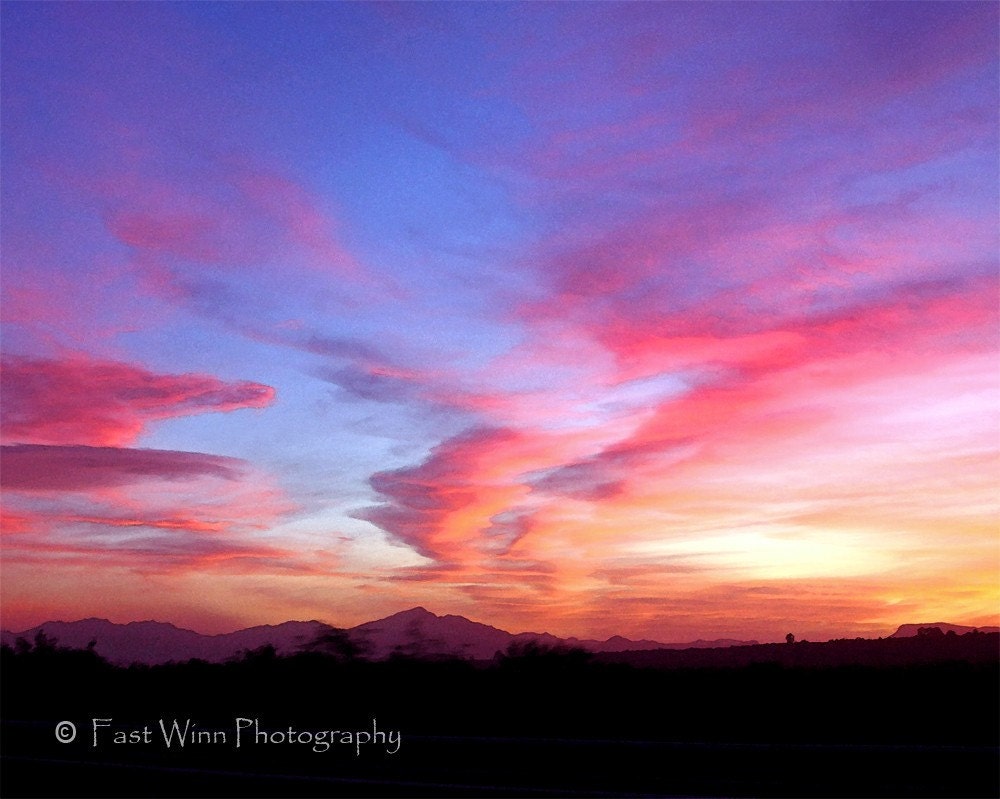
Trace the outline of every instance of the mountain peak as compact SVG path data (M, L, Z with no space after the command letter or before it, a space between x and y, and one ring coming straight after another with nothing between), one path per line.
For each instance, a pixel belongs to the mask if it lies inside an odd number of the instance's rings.
M183 630L170 622L162 622L154 620L139 620L126 623L125 626L137 629L156 630L164 629Z
M394 614L387 618L400 617L407 618L411 617L416 618L441 618L429 611L425 608L421 606L419 606Z

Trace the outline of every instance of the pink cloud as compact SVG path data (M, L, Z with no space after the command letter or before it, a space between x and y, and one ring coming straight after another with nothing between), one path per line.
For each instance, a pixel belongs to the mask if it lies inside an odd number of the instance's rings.
M803 158L810 164L820 159L843 173L845 158L859 141L870 154L873 134L879 142L878 157L895 154L901 156L928 139L926 120L911 131L898 124L885 125L884 140L872 120L903 102L934 109L940 101L932 93L976 71L991 70L997 53L996 10L982 4L926 5L912 15L855 5L802 8L764 5L744 9L737 19L712 6L687 4L635 9L612 7L561 21L568 31L563 41L524 49L504 81L489 91L509 97L527 112L537 133L532 138L492 145L489 151L465 147L466 157L556 181L552 189L572 194L590 191L597 184L612 188L626 178L636 181L662 180L664 191L677 191L693 171L719 179L718 187L729 185L732 178L753 172L762 161L790 177L801 171ZM834 159L822 148L811 153L803 138L823 136L823 147L844 136Z
M989 298L999 289L995 279L983 278L968 285L933 285L900 290L880 301L815 318L797 320L768 340L757 335L724 337L707 336L676 340L647 333L640 324L623 335L621 326L601 337L608 347L615 347L626 369L654 370L693 366L692 355L700 355L703 365L726 367L709 373L705 383L660 405L655 414L637 429L629 442L617 444L594 459L572 465L540 482L539 488L614 485L613 476L634 469L640 459L652 453L666 455L707 441L746 435L752 438L772 438L805 427L817 427L840 414L828 397L875 380L899 379L926 371L930 353L942 363L996 348L996 309ZM625 470L611 468L620 463L628 466Z
M134 365L79 356L60 360L5 356L3 362L2 400L3 404L2 433L6 441L26 443L121 445L132 443L150 422L195 413L265 407L273 401L274 389L254 382L226 382L212 376L196 374L170 375L156 374Z
M184 480L207 476L229 480L236 480L242 472L242 462L235 459L198 453L109 447L38 445L7 445L2 447L4 466L1 480L4 488L12 491L47 492L82 491L126 485L153 480Z
M307 263L313 268L342 278L362 279L366 276L362 268L337 235L338 224L330 214L323 210L318 196L311 194L304 186L276 172L256 169L240 169L232 181L256 214L270 221L283 232L289 242L303 249L308 255Z
M50 537L22 537L5 548L5 558L11 563L34 565L41 568L59 566L91 566L100 561L101 565L128 569L145 575L207 571L221 571L241 574L270 573L291 570L308 575L313 570L294 551L261 544L252 544L231 535L216 535L208 537L175 530L172 535L140 535L126 539L99 535L54 539Z
M537 528L537 522L532 511L524 509L510 509L495 515L489 519L490 525L483 530L483 535L487 542L488 548L499 555L506 555L526 536ZM515 563L509 559L494 561L494 566L502 564L509 568L515 567ZM516 566L523 571L524 563L517 563ZM532 562L531 567L539 566Z
M418 466L375 474L369 479L372 486L387 502L363 511L359 516L371 522L425 556L436 559L445 559L447 550L441 539L446 521L450 514L473 504L484 489L473 480L480 473L479 462L488 457L491 449L516 437L513 431L501 429L474 428L437 445L427 460Z
M209 214L197 215L190 212L173 213L167 210L126 210L113 214L108 221L108 229L121 243L142 251L152 251L193 261L209 263L237 262L251 255L250 247L244 252L228 252L217 239L224 234L220 220L212 218Z
M126 517L74 516L68 516L64 520L70 523L101 525L120 528L148 528L168 530L184 530L207 533L223 531L227 525L221 521L209 521L177 516L166 518L158 518L152 515L142 517L130 516Z
M0 508L0 532L6 536L23 534L32 532L35 528L34 521L34 517L30 514L12 511L5 507Z
M7 562L81 565L104 558L128 569L151 572L175 569L225 569L245 572L287 567L290 553L278 547L262 546L248 539L253 531L273 523L289 510L289 504L242 460L203 453L126 447L153 421L190 414L267 406L275 396L272 388L252 382L227 382L211 376L195 374L162 375L131 364L77 355L59 360L8 356L3 360L3 437L12 443L2 446L5 515L16 520L17 544L5 550Z
M109 233L142 256L217 267L247 269L278 260L285 271L293 264L331 276L357 281L369 278L338 235L339 224L306 187L277 172L238 162L208 164L207 174L189 175L183 183L174 176L159 175L151 166L139 162L128 177L117 173L82 190L99 194L107 207L106 222Z
M270 529L293 508L279 491L269 488L265 479L243 461L200 453L106 447L27 445L2 447L4 518L14 520L16 536L5 544L4 558L7 564L117 568L143 574L180 573L220 570L246 574L293 570L313 574L314 568L293 549L258 539L261 530Z

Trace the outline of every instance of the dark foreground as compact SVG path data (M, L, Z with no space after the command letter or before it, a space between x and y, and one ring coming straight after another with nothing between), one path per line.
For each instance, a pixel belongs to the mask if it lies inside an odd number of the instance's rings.
M595 661L578 652L521 651L491 664L402 660L372 663L316 652L281 659L265 650L227 664L190 663L148 668L114 669L93 654L44 646L3 656L2 796L185 796L694 796L993 797L1000 795L998 635L982 635L974 640L914 642L908 663L897 643L885 665L815 665L790 665L789 656L745 664L646 668ZM70 743L57 740L57 723L72 721L77 733ZM177 735L187 726L184 747Z

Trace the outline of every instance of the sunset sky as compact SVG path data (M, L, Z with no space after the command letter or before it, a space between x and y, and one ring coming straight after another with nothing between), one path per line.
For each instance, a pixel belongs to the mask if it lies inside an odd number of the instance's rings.
M314 617L344 627L419 605L518 631L660 639L882 636L906 621L997 625L1000 614L1000 360L998 356L998 5L994 3L522 3L23 3L2 6L2 623L7 630L98 615L119 622L154 618L207 633Z

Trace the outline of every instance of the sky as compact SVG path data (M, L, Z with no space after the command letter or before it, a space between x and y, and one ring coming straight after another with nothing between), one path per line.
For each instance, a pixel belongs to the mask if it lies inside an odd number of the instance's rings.
M1000 616L1000 360L998 356L998 32L997 3L20 3L3 3L0 77L2 198L2 626L16 631L53 619L160 620L208 633L303 618L347 627L418 605L509 629L580 637L814 639L886 635L903 623L997 624Z

